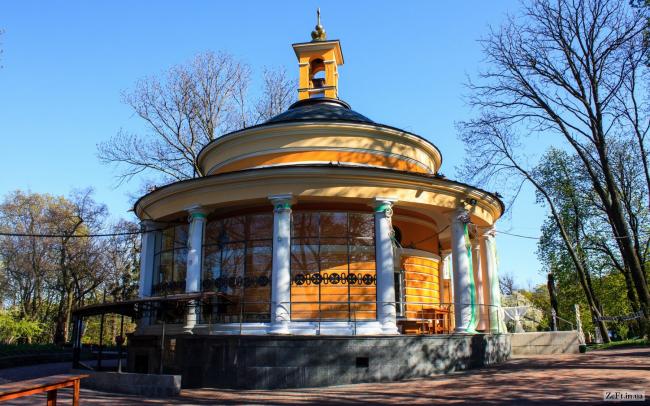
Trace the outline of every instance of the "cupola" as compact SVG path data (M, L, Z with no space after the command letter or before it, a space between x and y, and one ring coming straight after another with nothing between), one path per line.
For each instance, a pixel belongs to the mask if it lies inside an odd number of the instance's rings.
M311 34L313 41L293 44L293 48L298 59L299 65L299 78L298 99L300 100L325 97L330 98L338 98L338 66L344 64L342 52L339 40L327 40L325 31L320 21L320 9L317 10L317 24L314 31Z

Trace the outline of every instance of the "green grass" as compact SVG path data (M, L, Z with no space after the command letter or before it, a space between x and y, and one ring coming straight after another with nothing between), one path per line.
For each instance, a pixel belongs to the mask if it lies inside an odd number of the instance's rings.
M638 338L640 339L632 339L601 344L589 345L588 348L589 351L596 350L611 349L615 348L634 347L650 347L650 340L648 339Z

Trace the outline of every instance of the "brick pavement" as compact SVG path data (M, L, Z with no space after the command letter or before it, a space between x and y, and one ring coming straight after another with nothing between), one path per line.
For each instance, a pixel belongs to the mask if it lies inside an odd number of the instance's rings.
M545 404L592 404L602 402L603 389L644 390L650 395L650 348L629 348L625 349L592 352L585 354L567 354L518 358L497 366L455 374L400 382L362 384L294 390L248 390L242 391L209 389L183 390L181 397L166 399L148 399L131 396L117 395L81 389L83 405L168 405L247 404L288 404L305 405L362 404L366 403L383 404L418 404L457 403L498 405ZM23 405L44 403L44 397L34 397L10 404ZM70 399L67 391L61 391L62 405Z

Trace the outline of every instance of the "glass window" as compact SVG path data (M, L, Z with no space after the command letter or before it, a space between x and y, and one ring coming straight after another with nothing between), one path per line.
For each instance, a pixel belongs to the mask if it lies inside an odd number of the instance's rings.
M203 289L221 293L209 303L204 303L201 315L204 323L217 322L262 322L270 320L270 308L272 257L273 213L260 213L210 220L206 225L203 252Z
M181 293L185 291L185 282L187 258L187 250L188 224L178 224L180 225L170 226L156 233L154 255L154 277L152 290L154 295L164 295L176 293Z
M291 270L291 314L293 320L363 320L376 318L376 281L374 243L374 215L369 213L327 212L298 212L294 211L292 215Z

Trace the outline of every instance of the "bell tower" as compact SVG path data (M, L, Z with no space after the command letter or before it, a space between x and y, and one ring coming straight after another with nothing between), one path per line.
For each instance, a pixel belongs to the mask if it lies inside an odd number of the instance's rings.
M311 32L312 41L308 42L292 44L299 63L299 80L298 99L301 100L312 98L324 97L331 98L338 98L338 66L344 64L342 52L339 40L327 40L325 31L320 21L320 8L317 11L317 24L314 31Z

